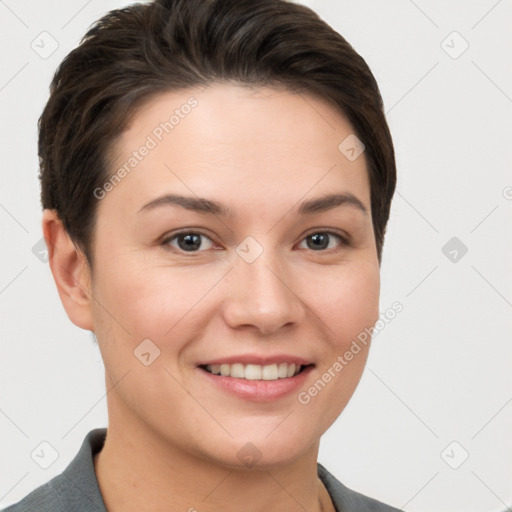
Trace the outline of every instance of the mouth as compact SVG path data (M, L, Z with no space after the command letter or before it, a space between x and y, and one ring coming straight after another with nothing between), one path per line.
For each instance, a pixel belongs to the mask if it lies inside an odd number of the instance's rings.
M282 362L263 365L257 364L229 363L215 364L207 364L199 365L199 368L213 375L216 375L251 381L274 381L291 378L295 377L315 365L311 364L300 364Z
M289 354L269 354L265 356L260 354L240 354L200 362L196 367L202 381L217 390L246 401L269 403L292 396L303 386L316 366L308 360Z

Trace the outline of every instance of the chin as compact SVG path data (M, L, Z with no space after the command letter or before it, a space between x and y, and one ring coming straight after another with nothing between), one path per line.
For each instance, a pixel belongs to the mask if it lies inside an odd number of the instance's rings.
M278 433L279 427L269 435L269 430L241 433L228 439L226 435L223 440L211 440L207 446L202 447L202 454L211 461L231 469L242 470L269 470L287 466L295 462L306 454L316 452L319 439L315 438L309 441L304 432L291 433L289 428L283 427L282 431Z

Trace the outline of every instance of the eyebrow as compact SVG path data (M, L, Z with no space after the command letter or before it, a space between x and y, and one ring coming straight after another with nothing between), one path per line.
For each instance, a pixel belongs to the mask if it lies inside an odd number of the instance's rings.
M178 206L197 213L204 214L216 215L224 217L233 217L233 211L226 206L219 202L199 197L186 196L174 194L166 194L155 199L142 206L138 213L145 211L152 210L164 206ZM302 202L298 210L299 215L304 215L322 212L341 206L347 206L352 207L367 215L368 211L364 205L357 197L350 193L346 193L330 194L310 200Z

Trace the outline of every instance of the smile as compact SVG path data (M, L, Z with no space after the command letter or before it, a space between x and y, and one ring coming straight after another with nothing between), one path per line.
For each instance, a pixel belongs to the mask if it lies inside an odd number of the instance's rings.
M237 378L249 380L260 380L271 381L281 379L290 378L296 376L309 365L301 365L283 362L265 365L236 363L232 364L209 364L201 366L203 369L212 374L227 377Z

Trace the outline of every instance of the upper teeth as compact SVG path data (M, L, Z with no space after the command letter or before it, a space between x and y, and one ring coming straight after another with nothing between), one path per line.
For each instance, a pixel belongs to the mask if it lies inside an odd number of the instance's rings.
M275 380L282 378L292 377L300 372L301 366L299 365L285 363L265 365L249 364L246 365L239 363L233 364L218 364L206 365L207 371L224 376L239 378L244 378L250 380Z

